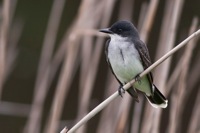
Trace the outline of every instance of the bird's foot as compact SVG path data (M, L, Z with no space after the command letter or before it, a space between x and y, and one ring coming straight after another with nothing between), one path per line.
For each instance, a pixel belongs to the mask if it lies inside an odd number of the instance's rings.
M135 76L135 81L139 83L139 86L141 84L141 80L140 73Z
M120 95L123 99L123 95L125 92L125 90L121 84L118 89L119 96Z

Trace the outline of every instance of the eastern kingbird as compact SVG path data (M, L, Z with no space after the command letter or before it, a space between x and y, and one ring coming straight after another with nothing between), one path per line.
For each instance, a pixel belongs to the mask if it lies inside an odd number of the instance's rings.
M151 62L148 50L145 44L140 39L138 31L132 23L128 21L119 21L115 23L109 28L99 30L102 32L107 33L110 37L106 44L106 52L107 61L113 73L120 84L118 91L120 96L122 96L123 89L124 90L122 86L128 82L135 78L137 82L134 83L133 87L128 89L127 92L133 97L134 97L137 102L139 102L137 92L137 90L141 91L145 96L153 107L159 108L166 108L167 106L168 101L153 83L153 78L152 73L150 73L141 78L138 75L151 65Z

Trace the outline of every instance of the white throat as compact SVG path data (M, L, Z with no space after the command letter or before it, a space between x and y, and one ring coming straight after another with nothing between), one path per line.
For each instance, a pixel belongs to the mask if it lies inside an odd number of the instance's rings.
M127 37L123 37L119 35L115 34L109 34L110 37L112 42L114 43L125 42L127 41L125 40L129 39Z

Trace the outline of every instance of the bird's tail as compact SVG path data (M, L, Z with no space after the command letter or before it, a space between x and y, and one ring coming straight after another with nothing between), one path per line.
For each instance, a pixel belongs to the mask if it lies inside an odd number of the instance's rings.
M148 100L153 107L158 108L166 108L168 104L168 101L164 96L157 88L154 84L153 87L153 93L149 96L145 95Z

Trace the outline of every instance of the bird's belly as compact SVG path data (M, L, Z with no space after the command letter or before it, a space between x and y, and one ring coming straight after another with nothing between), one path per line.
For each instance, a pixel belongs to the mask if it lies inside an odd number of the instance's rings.
M113 71L117 77L120 81L120 82L125 83L126 83L133 79L136 75L140 73L144 70L141 61L140 63L140 59L136 56L132 56L127 53L128 54L123 54L123 57L120 55L115 54L115 56L112 56L110 59L110 61Z
M112 41L112 38L108 48L108 58L113 71L117 79L123 84L124 84L132 80L133 78L144 70L139 53L138 52L134 45L135 44L129 44L129 42L126 42ZM151 94L151 86L147 77L148 76L144 76L141 80L141 82L140 83L136 82L133 86L133 87L138 89L143 92L144 92L148 95Z
M140 61L136 58L132 57L131 60L121 60L119 57L117 60L113 60L110 62L112 62L111 64L113 71L115 74L118 80L123 84L124 84L132 80L133 78L144 70L142 65ZM144 92L148 95L152 94L151 93L150 85L148 80L147 76L144 76L141 80L141 82L140 83L136 82L133 86L133 87L138 89L143 92Z

